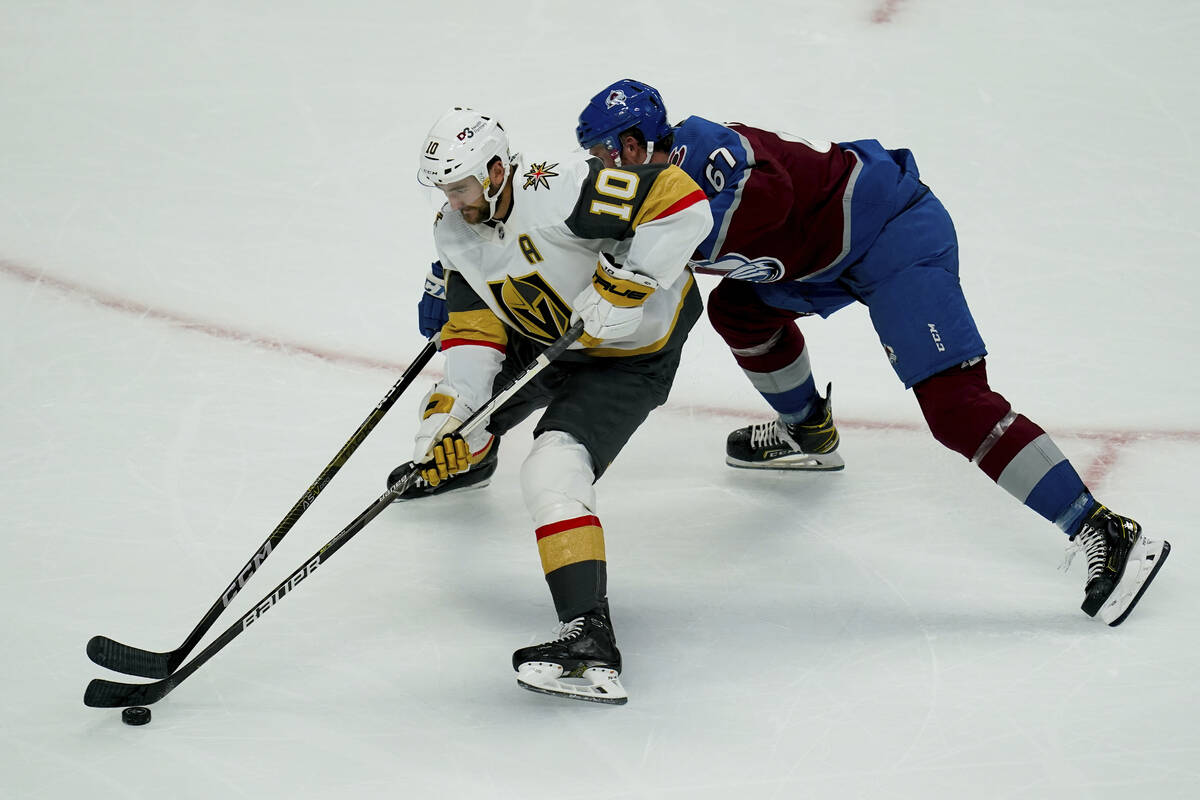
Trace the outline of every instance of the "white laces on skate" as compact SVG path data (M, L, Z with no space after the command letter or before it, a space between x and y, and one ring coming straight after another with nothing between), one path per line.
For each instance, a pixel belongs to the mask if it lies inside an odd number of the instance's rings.
M778 420L773 420L768 422L755 424L750 427L750 446L754 449L786 443L790 445L783 436Z
M1106 536L1102 531L1087 525L1067 546L1064 559L1060 567L1060 571L1067 572L1076 554L1081 551L1085 552L1088 560L1088 570L1087 583L1098 577L1102 574L1107 558L1107 541Z
M577 617L569 622L560 624L555 641L569 641L579 637L582 633L584 622L584 617Z

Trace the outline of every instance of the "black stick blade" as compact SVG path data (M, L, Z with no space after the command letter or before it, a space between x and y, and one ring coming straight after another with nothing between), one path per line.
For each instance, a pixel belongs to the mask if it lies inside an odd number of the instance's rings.
M115 682L102 679L93 679L85 689L84 702L86 706L100 708L113 708L150 705L161 699L175 687L176 681L171 678L144 684L132 684Z
M87 656L98 665L125 674L153 678L166 678L171 674L173 667L171 660L174 652L166 653L154 652L132 647L98 634L90 639L87 645Z

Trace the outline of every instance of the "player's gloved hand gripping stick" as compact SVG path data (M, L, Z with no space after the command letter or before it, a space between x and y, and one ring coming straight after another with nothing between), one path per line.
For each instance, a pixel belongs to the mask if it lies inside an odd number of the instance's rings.
M160 700L262 616L301 582L332 557L334 553L391 504L395 496L408 488L419 477L420 465L410 462L400 469L398 478L377 500L304 562L248 612L192 659L161 680L143 684L131 684L98 679L91 680L85 691L84 704L91 707L109 708L148 705ZM523 371L466 420L459 430L464 436L484 424L495 410L515 394L579 338L583 331L583 321L575 321L563 335L546 349Z

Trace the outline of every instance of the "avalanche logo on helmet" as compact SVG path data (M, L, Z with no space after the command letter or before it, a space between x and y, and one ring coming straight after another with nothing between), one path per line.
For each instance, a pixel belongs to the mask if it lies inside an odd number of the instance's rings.
M522 188L535 190L540 187L544 187L549 189L549 178L558 176L558 173L553 171L558 165L558 163L547 164L545 161L541 163L533 163L529 171L524 174L525 182Z
M489 283L489 287L497 303L506 310L517 328L533 338L546 343L552 342L561 336L568 326L572 308L554 291L540 274L533 272L521 277L506 276L504 280Z
M618 105L625 106L626 104L627 97L624 91L620 89L614 89L609 94L605 101L606 107L610 109Z

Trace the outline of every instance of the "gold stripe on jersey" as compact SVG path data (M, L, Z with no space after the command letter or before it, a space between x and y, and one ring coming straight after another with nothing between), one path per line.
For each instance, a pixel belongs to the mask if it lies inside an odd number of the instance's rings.
M673 213L678 208L686 207L705 198L696 183L678 167L672 164L657 175L649 192L642 202L632 223L632 228L635 232L639 224Z
M615 357L641 355L656 352L664 347L670 339L674 332L683 309L689 298L695 284L694 275L689 272L687 282L681 293L680 301L677 305L672 319L666 333L658 340L643 347L632 349L604 348L586 348L585 353L590 356L603 357ZM580 341L584 341L582 336Z
M460 344L484 344L502 349L507 346L508 337L503 322L489 309L450 311L447 323L443 326L441 337L444 350L449 343Z

